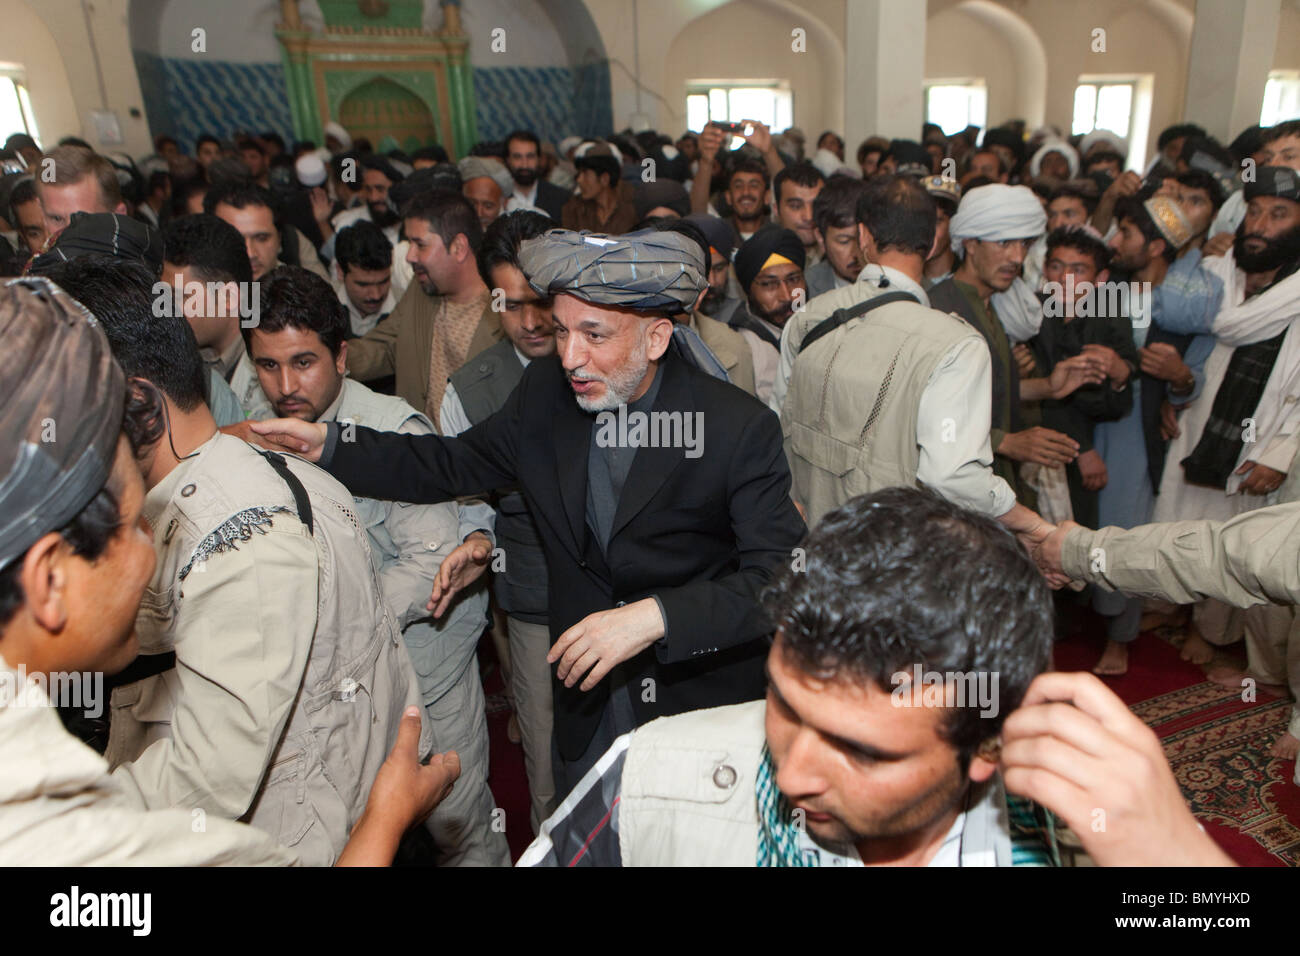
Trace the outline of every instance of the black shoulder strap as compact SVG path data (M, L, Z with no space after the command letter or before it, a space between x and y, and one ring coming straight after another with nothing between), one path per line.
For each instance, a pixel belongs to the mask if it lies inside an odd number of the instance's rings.
M919 302L911 293L900 291L892 291L875 296L848 308L840 308L817 324L803 339L799 348L800 354L814 342L847 322L863 315L877 307L894 302L905 301Z
M258 450L262 456L285 482L288 486L294 499L299 518L307 526L309 533L314 534L313 513L308 494L300 481L292 472L281 455L273 452Z

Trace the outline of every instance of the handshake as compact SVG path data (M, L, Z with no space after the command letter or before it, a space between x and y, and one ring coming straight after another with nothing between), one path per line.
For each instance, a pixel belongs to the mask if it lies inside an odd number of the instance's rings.
M1028 552L1052 589L1057 590L1070 584L1072 579L1065 572L1062 564L1064 541L1070 531L1082 526L1073 521L1065 521L1058 525L1054 525L1029 511L1035 520L1022 528L1008 523L1009 528L1016 533L1018 539Z

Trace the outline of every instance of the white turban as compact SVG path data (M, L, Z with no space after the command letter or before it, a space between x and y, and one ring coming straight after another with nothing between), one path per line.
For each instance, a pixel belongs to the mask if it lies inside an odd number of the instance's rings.
M995 183L975 188L963 196L949 226L951 246L956 255L963 255L963 239L999 240L1035 237L1044 233L1046 228L1046 215L1038 198L1028 187L999 184Z
M330 121L324 125L323 132L326 137L331 137L337 140L340 144L342 150L346 151L352 148L352 139L350 135L342 125L334 121Z
M1086 159L1094 147L1103 144L1107 145L1123 156L1127 154L1127 143L1125 139L1110 131L1097 129L1083 137L1079 149L1080 155Z
M1069 178L1073 180L1079 173L1079 156L1075 149L1066 141L1057 139L1050 139L1043 143L1034 154L1030 162L1030 171L1032 176L1037 177L1040 173L1041 164L1048 154L1055 152L1063 156L1069 165Z

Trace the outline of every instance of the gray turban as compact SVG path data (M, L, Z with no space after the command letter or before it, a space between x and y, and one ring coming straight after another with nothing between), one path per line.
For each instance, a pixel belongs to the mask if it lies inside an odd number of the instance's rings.
M122 429L126 381L110 350L108 339L95 317L46 278L30 277L10 281L0 291L0 339L6 346L0 353L0 568L24 554L42 535L60 529L79 513L107 482Z
M508 198L513 192L514 184L511 174L501 162L491 157L468 156L460 160L458 167L463 183L476 178L490 178L497 184L503 195Z
M594 304L675 313L689 310L706 284L706 267L699 242L677 232L647 230L616 236L557 229L521 243L519 260L522 271L539 295L569 293Z

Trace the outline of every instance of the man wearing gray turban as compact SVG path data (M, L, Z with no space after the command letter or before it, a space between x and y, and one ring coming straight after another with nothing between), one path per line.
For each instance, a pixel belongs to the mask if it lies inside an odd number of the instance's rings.
M1033 509L1038 504L1031 488L1021 480L1018 464L1025 461L1048 467L1062 466L1076 459L1079 444L1060 432L1038 426L1021 428L1019 377L1006 331L990 300L994 294L1010 289L1020 273L1029 245L1046 229L1046 216L1038 199L1028 187L991 184L965 192L948 230L954 254L962 258L952 277L932 287L928 293L932 307L961 316L985 337L992 360L992 424L990 439L994 455L994 471L1016 491L1017 500Z
M65 730L53 706L78 707L91 719L102 714L103 675L120 673L138 653L136 615L156 565L152 543L140 527L146 492L123 428L127 381L96 318L47 279L18 279L0 290L0 334L7 345L0 360L0 762L0 865L282 865L297 862L297 855L254 827L213 817L204 821L202 837L195 839L193 808L147 810L109 771L107 761ZM365 813L339 862L363 865L387 864L405 828L428 813L454 780L459 764L438 759L421 768L417 757L418 716L406 719L398 745L380 772ZM124 422L133 441L152 439L139 431L140 401L132 400Z
M758 607L758 593L805 532L792 499L777 417L741 390L694 367L669 349L675 314L692 307L706 283L700 242L666 230L613 236L555 230L521 244L519 265L535 291L553 296L557 356L532 360L504 408L456 438L381 433L358 427L342 442L338 426L282 419L252 425L268 442L318 461L357 495L409 502L437 502L480 490L519 484L537 522L548 567L554 696L557 794L566 794L619 735L660 716L758 698L764 693L763 662L768 625Z

